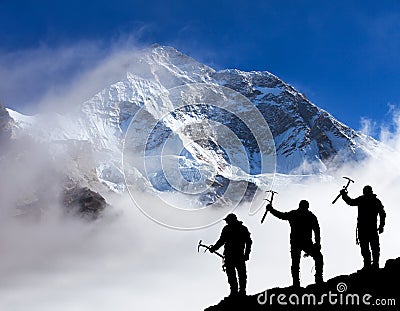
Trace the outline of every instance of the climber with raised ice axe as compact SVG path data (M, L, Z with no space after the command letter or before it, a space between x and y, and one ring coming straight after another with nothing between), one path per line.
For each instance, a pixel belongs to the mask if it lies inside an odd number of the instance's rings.
M343 200L350 206L358 206L358 211L356 235L356 244L360 244L361 252L364 261L364 265L361 271L367 271L371 269L379 269L380 246L378 233L381 234L384 230L386 214L383 205L373 192L372 187L367 184L363 189L363 195L353 199L348 196L347 188L340 191ZM377 228L377 218L378 214L380 219L380 224ZM371 261L371 251L372 253L372 264Z
M267 209L271 214L280 219L289 221L291 229L290 237L292 265L291 270L293 282L293 287L300 287L300 264L301 252L304 251L307 256L311 256L315 261L315 281L318 285L323 282L323 256L321 252L321 241L319 224L317 218L309 209L309 202L306 200L301 200L298 209L292 210L288 212L281 212L273 208L271 204L267 204ZM314 233L315 243L313 243L312 236L313 231Z

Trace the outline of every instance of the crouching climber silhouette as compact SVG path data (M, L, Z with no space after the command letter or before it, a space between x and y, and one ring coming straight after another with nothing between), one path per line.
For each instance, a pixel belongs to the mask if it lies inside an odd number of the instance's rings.
M321 251L321 247L320 228L316 217L309 209L309 202L305 200L300 201L298 209L287 212L281 212L273 208L271 204L267 205L267 210L271 212L271 214L280 219L289 221L291 228L290 238L292 263L291 270L293 281L293 287L300 287L300 279L299 275L301 252L303 251L315 260L315 283L323 283L323 257ZM314 232L315 243L313 243L312 236L312 232Z
M212 253L224 245L224 261L225 269L230 287L231 293L230 295L233 296L239 293L241 295L246 295L246 285L247 281L246 262L249 258L252 242L249 231L246 226L244 226L242 222L237 220L236 214L230 214L224 219L227 224L222 230L220 238L210 249ZM239 292L238 289L238 282L239 284Z

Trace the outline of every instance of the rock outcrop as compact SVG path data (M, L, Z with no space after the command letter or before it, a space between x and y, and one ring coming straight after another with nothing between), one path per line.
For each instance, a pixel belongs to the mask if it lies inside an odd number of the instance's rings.
M103 196L96 192L86 187L81 187L77 185L73 185L75 186L65 187L62 198L62 203L68 213L71 213L83 217L84 219L91 220L97 219L108 205L106 201Z

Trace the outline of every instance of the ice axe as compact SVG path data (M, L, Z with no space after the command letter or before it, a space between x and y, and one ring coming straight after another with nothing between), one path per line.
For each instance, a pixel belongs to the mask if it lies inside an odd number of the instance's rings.
M348 177L344 177L342 178L347 179L347 183L344 187L343 185L343 190L347 190L348 186L349 188L350 183L354 183L354 181ZM339 195L333 200L332 204L336 203L337 200L341 197L341 193L339 193Z
M269 190L265 192L271 192L271 198L269 199L264 199L267 201L272 205L273 200L274 196L274 194L277 194L277 192L272 190ZM268 210L267 208L261 220L261 223L263 223L268 212Z
M202 240L200 240L198 244L198 252L200 251L200 247L204 247L205 249L204 253L205 252L207 251L207 250L211 252L211 251L210 250L211 246L210 246L203 244L202 245ZM212 252L213 253L217 255L223 259L224 259L224 256L218 252L217 251L213 251L215 252Z

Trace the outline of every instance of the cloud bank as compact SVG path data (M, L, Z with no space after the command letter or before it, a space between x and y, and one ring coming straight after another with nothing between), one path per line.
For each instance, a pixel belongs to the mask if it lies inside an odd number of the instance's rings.
M0 231L0 310L58 311L157 310L178 310L201 309L217 302L228 293L228 285L218 257L210 254L197 253L197 244L200 239L211 244L216 241L223 226L222 222L202 230L190 231L171 230L149 220L137 209L127 195L107 195L107 201L113 205L100 220L92 223L65 216L56 200L48 199L45 216L38 220L22 220L13 216L13 207L23 185L43 183L43 194L54 181L51 169L46 171L46 158L33 147L27 160L8 166L8 173L2 175L2 183L9 194L3 204ZM348 190L351 197L360 196L363 186L370 184L383 202L388 216L386 230L381 237L382 263L387 259L400 256L400 247L398 243L400 213L396 207L399 200L400 174L398 170L400 151L399 114L394 111L394 123L381 131L382 148L375 157L358 164L345 166L331 175L299 179L277 177L275 190L279 192L273 203L278 210L286 211L296 208L301 199L309 200L311 209L319 219L322 233L322 250L325 257L325 278L352 272L361 267L362 261L359 248L355 243L356 209L347 206L340 200L333 206L331 202L343 185L342 176L350 176L357 182ZM32 54L12 55L1 63L0 77L5 83L0 91L8 97L45 110L58 110L81 102L113 79L118 79L132 52L126 49L105 55L95 46L90 45L50 52L45 48ZM263 211L250 217L247 207L243 205L237 211L238 216L248 226L255 244L248 265L248 292L252 294L271 287L290 285L289 224L268 216L263 225L259 223ZM303 259L301 274L303 286L313 281L312 259ZM17 96L12 85L24 85L29 92ZM72 72L68 79L54 78L63 72L67 75ZM150 196L145 198L150 206L154 202ZM80 68L78 58L84 63ZM134 193L138 196L146 196L142 193ZM9 83L3 77L10 77ZM64 60L58 63L54 59Z

